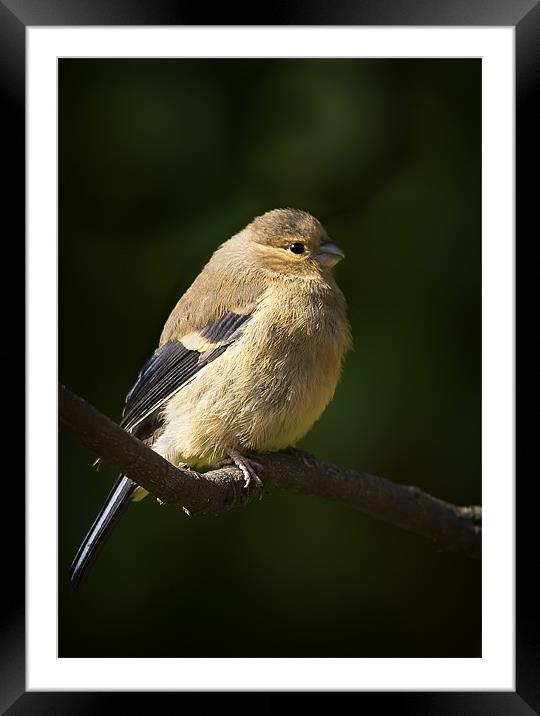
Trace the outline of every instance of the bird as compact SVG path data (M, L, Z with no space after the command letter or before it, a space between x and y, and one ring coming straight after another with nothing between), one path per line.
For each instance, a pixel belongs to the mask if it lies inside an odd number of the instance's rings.
M352 345L346 300L333 275L333 269L345 254L329 237L321 222L303 209L273 209L254 218L248 225L219 246L173 309L163 327L157 349L141 369L125 400L120 426L175 465L200 470L229 461L237 465L244 475L246 489L252 481L262 486L255 454L274 452L295 446L317 421L334 395L342 370L344 356ZM75 590L124 509L149 493L126 476L120 475L103 507L85 537L71 565L68 577Z

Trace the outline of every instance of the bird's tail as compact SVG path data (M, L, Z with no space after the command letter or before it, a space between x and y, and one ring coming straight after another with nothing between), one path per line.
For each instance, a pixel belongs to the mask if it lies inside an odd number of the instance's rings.
M77 589L82 578L109 534L113 526L128 504L137 486L133 481L126 477L121 475L117 481L106 502L83 541L70 567L69 578L74 589Z

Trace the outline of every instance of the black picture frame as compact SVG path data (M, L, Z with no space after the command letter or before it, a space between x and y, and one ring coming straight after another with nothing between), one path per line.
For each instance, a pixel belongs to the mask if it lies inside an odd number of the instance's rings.
M534 99L535 79L540 76L540 4L535 0L409 0L406 4L401 0L335 0L330 5L316 0L238 9L227 4L222 10L170 0L150 0L103 2L48 0L0 0L0 85L3 102L5 199L4 210L13 219L9 243L11 249L24 244L25 206L25 31L27 26L144 25L396 25L515 26L516 48L516 233L524 239L526 228L531 224L535 204L534 185L527 180L538 161L534 132L536 128L532 105ZM126 709L126 699L137 698L137 708L156 708L155 698L170 697L179 702L186 695L181 693L25 692L25 578L24 482L11 468L12 479L3 481L3 500L13 518L9 525L4 523L3 557L4 607L0 613L0 712L12 715L45 713L64 714L99 713L108 706ZM367 706L366 700L377 699L377 707L397 708L401 714L540 714L540 643L537 619L537 598L533 585L535 569L529 568L537 559L528 560L527 549L534 550L533 479L517 483L516 628L516 692L354 692L359 706ZM271 708L278 694L264 696L265 708ZM12 331L9 345L15 345Z

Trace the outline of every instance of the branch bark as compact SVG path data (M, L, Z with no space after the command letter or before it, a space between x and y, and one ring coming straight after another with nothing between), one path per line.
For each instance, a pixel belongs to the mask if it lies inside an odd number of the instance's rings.
M481 556L481 508L476 506L460 507L433 497L416 487L397 484L361 471L323 463L303 451L293 449L280 453L258 454L256 459L262 466L261 477L265 492L275 488L286 489L347 504L373 517L430 539L441 548L462 553L478 560ZM98 455L164 503L181 504L187 513L219 514L239 505L245 505L262 494L253 483L246 490L242 473L235 467L225 467L202 473L175 467L64 386L60 386L59 403L60 425L80 444Z

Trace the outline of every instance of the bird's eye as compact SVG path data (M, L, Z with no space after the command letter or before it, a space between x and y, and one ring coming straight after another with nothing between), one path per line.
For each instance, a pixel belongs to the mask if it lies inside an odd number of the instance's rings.
M305 247L303 243L299 242L294 242L290 244L289 245L289 249L292 253L297 254L301 254L305 251Z

